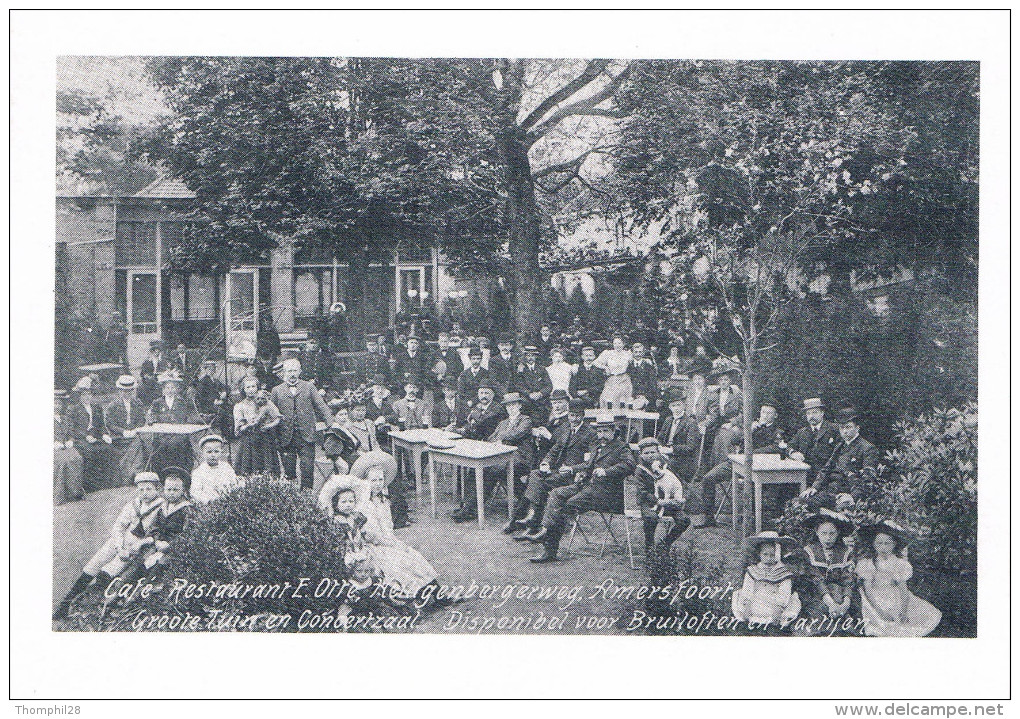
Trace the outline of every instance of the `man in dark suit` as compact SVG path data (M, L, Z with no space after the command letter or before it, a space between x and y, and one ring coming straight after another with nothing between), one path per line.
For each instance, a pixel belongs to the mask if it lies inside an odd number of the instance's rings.
M420 337L413 335L408 337L406 349L401 348L395 351L394 377L390 379L402 387L408 382L414 382L418 388L424 388L429 386L430 370L432 363L422 350Z
M497 353L491 356L489 360L489 371L490 377L496 386L498 391L502 393L509 391L520 360L513 352L514 341L511 333L503 332L497 338Z
M145 408L135 395L136 379L130 374L120 376L116 382L117 397L104 408L104 422L107 434L110 438L116 464L120 466L120 461L133 443L141 444L141 439L137 437L137 428L145 425L146 413ZM144 453L137 451L140 461L125 471L120 471L120 484L128 487L133 481L135 471L144 471Z
M83 482L85 493L104 488L107 478L111 471L108 443L104 441L109 439L106 430L103 408L94 398L91 378L87 376L81 379L74 389L77 401L68 407L66 416L70 429L70 435L75 447L81 455L83 463Z
M623 508L623 481L633 474L636 464L633 454L626 443L616 436L615 422L611 416L604 416L595 423L596 440L589 449L590 458L575 472L573 484L552 490L543 516L542 527L532 540L543 544L543 553L538 557L530 558L533 563L544 563L556 561L560 539L570 520L583 512L594 510L621 512Z
M326 389L330 386L332 377L332 365L329 354L322 349L317 338L312 337L307 340L304 352L300 355L301 380L313 383L317 389Z
M558 425L553 444L541 460L537 469L531 471L527 476L525 493L522 500L515 510L515 516L502 530L509 534L522 525L527 531L515 540L519 541L534 538L540 528L543 513L549 493L554 489L574 483L574 474L585 462L585 454L595 438L591 429L584 424L584 413L586 405L582 399L569 400L568 420Z
M662 446L672 448L672 453L668 460L669 467L681 480L690 481L695 472L696 454L700 446L701 434L696 421L692 418L686 415L686 403L682 397L676 397L669 402L670 413L660 426L657 438Z
M593 365L597 355L594 347L586 344L581 351L581 361L576 372L571 379L569 390L571 397L582 399L591 407L596 406L605 384L606 374L604 370Z
M141 386L138 391L138 399L147 407L160 395L157 377L171 368L171 363L163 354L164 343L160 340L154 340L150 342L149 355L140 367L141 381Z
M455 382L465 368L457 349L450 346L450 337L448 332L439 332L437 339L437 349L433 357L433 362L443 361L446 367L445 377L453 378Z
M790 457L805 462L811 466L810 476L814 479L819 471L828 461L840 441L839 430L835 424L825 419L824 404L820 398L809 398L804 400L803 409L808 425L798 430L790 443Z
M544 424L533 428L532 433L538 454L543 455L558 441L565 432L569 424L568 415L570 397L565 391L559 389L553 391L550 395L549 400L551 407L549 414Z
M432 426L442 429L451 429L462 424L467 419L463 404L459 401L456 381L448 377L442 383L443 396L434 403L432 414Z
M477 401L470 411L463 427L457 431L466 439L485 440L495 431L504 414L502 406L494 401L495 391L492 382L486 379L481 382L477 391Z
M171 361L172 365L176 367L184 379L186 386L191 384L199 368L198 359L193 352L189 351L184 343L179 343L173 356Z
M515 497L520 491L517 485L523 485L523 477L530 470L533 457L533 450L531 440L531 418L521 413L522 399L518 393L510 392L503 396L502 403L506 415L487 438L487 441L517 447L514 457ZM460 509L454 513L454 520L460 522L477 518L477 495L473 477L469 477L465 483L464 501ZM503 478L501 468L489 467L483 473L483 498L489 488L494 488Z
M359 358L356 367L358 383L371 384L377 375L383 375L385 382L389 369L389 365L385 357L379 352L378 334L366 335L365 341L367 354Z
M312 489L314 484L314 471L316 422L319 418L328 426L333 424L334 418L328 406L313 384L300 378L302 369L299 360L289 359L283 363L283 383L272 390L272 401L280 411L282 418L278 426L278 445L286 477L291 480L300 479L301 488Z
M534 345L537 349L537 355L542 358L541 364L544 366L551 364L551 350L559 344L559 339L553 332L550 324L543 324L540 329L540 333L536 339Z
M385 433L379 433L385 425L396 424L397 416L394 410L390 391L387 386L386 377L382 374L376 374L371 380L372 384L369 392L365 399L367 418L375 424L380 440L384 438Z
M524 361L518 368L510 387L512 391L516 391L526 398L525 410L532 418L533 422L541 422L548 408L546 402L552 391L552 382L544 366L537 362L539 349L532 345L524 347Z
M469 351L469 366L463 371L458 379L458 396L469 411L477 402L478 390L482 382L490 380L489 372L480 366L483 354L480 348L476 346L472 346Z
M858 500L864 496L867 482L874 479L881 458L878 448L860 436L859 417L853 408L845 408L836 413L834 417L840 436L831 456L820 470L816 479L804 494L809 500L808 505L814 508L823 507L836 508L848 498Z
M632 350L633 360L630 372L633 389L633 401L637 409L646 409L650 411L655 411L659 400L658 375L655 365L646 355L646 345L641 341L632 343Z

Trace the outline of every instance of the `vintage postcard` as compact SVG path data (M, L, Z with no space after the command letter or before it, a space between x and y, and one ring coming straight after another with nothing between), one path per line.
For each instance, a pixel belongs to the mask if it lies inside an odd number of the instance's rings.
M606 54L425 54L348 52L59 53L55 60L55 203L53 336L52 506L31 511L52 517L50 632L68 634L195 635L385 634L589 637L703 647L732 637L795 652L908 643L919 653L945 639L980 639L978 591L992 567L979 559L979 218L984 214L983 67L978 56L743 58Z

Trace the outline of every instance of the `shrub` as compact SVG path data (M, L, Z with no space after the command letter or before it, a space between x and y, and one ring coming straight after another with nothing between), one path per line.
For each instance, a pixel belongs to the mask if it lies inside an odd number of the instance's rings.
M312 495L288 482L251 476L244 484L198 510L184 532L171 543L163 576L164 590L133 602L124 615L111 617L119 629L140 611L148 615L189 614L203 617L202 630L231 627L207 627L204 622L211 610L223 610L221 616L249 617L260 614L291 615L291 623L283 630L294 631L301 612L336 612L344 600L335 595L316 599L312 593L320 578L328 577L342 581L348 574L344 561L344 536L317 506ZM293 591L274 596L212 597L189 598L170 594L173 582L179 579L198 585L237 583L241 585L275 585L289 582L293 589L303 577L311 580L302 597L293 597ZM241 628L261 631L268 629L263 623Z

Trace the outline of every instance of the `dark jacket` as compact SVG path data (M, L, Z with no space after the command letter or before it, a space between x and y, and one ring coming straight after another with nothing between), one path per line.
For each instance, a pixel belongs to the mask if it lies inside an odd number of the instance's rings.
M563 430L559 431L557 439L542 461L548 462L552 471L557 471L562 467L566 466L574 469L582 467L585 463L584 456L595 440L595 436L589 425L582 423L577 431L572 430L570 425L567 421Z
M277 427L279 446L284 447L290 445L296 434L306 443L314 442L316 435L316 422L319 417L328 425L333 424L333 415L326 403L313 384L299 379L296 386L298 392L292 396L289 385L284 383L274 388L271 393L272 401L280 411L282 419Z
M434 427L443 428L450 425L459 426L465 421L466 417L465 407L459 398L455 401L455 408L452 412L447 405L444 397L440 397L436 399L432 412L432 423Z
M552 382L543 365L536 361L534 369L522 364L518 369L510 386L510 391L518 391L525 399L524 410L536 421L540 421L548 410L547 400L552 391ZM531 392L541 392L541 397L536 400L529 397Z
M516 373L517 368L520 362L519 358L511 352L509 360L504 360L497 350L496 354L490 356L489 361L489 378L497 385L497 389L500 394L504 394L508 391Z
M834 452L835 456L828 466L823 468L813 486L820 491L827 491L832 494L847 493L856 499L860 498L861 476L874 474L880 461L879 449L859 435L849 445L840 439Z
M473 374L470 367L463 371L458 379L458 398L468 407L473 407L477 402L479 385L483 380L491 378L487 369L479 367L477 375Z
M715 404L716 411L710 419L709 424L710 432L716 429L721 425L741 417L743 408L743 396L739 389L731 385L726 401L725 408L721 404L721 394L717 390L714 394Z
M583 465L581 469L587 479L596 485L605 485L615 490L619 489L622 498L622 490L624 479L632 475L636 466L636 461L628 445L618 438L614 438L605 446L600 446L597 440L590 447L590 460ZM597 469L603 469L606 473L604 477L595 477L593 472Z
M569 390L571 397L585 399L597 404L605 383L606 374L603 369L593 366L586 369L582 362L571 379Z
M397 420L397 416L393 406L393 400L389 396L382 400L381 404L377 405L371 393L368 393L365 398L366 412L366 417L373 422L382 415L387 423L395 424Z
M326 351L320 349L313 352L302 352L299 359L301 366L301 379L315 383L318 388L325 388L331 384L332 372L331 358Z
M633 388L632 393L634 397L644 396L648 402L648 409L655 408L659 398L659 392L657 383L658 373L652 361L646 358L641 361L639 366L637 360L632 364L629 371Z
M146 418L146 411L144 406L139 400L132 398L130 402L130 421L128 420L127 411L123 402L118 398L106 406L104 410L104 420L107 431L115 443L129 443L132 439L123 437L126 430L133 430L145 424Z
M489 441L517 447L516 463L526 465L530 470L534 457L534 446L531 435L532 423L530 417L522 413L512 422L509 417L502 420L488 438Z
M91 421L88 412L79 401L68 406L64 420L70 424L70 435L78 448L84 449L86 445L86 437L90 436L101 441L102 437L106 430L103 407L97 403L90 404L92 412Z
M497 428L504 415L502 405L493 400L484 410L476 404L469 413L462 434L466 439L486 440Z
M393 367L394 376L391 378L394 384L402 386L411 381L415 382L422 391L429 385L430 369L433 363L423 350L419 349L413 358L406 349L400 348L395 354L395 363Z
M384 376L389 382L389 376L390 368L387 359L382 355L378 353L367 353L357 359L356 366L357 380L370 385L375 375L380 374Z
M456 348L450 347L445 352L437 349L434 353L432 359L432 365L441 360L446 364L446 376L454 378L458 378L465 368L458 352Z
M798 430L790 443L790 450L802 453L805 461L815 472L825 465L837 447L837 443L842 443L837 426L831 422L823 420L817 432L813 431L809 425Z
M659 429L657 437L662 445L672 447L671 467L680 479L689 479L695 474L697 455L701 440L701 434L696 421L692 418L685 415L678 420L671 414L663 422ZM677 423L677 429L673 430L673 425Z

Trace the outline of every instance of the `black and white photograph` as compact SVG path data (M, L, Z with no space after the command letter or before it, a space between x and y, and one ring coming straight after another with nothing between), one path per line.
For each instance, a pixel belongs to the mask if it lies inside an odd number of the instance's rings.
M156 642L210 647L200 635L244 634L262 654L315 646L338 657L402 634L497 654L512 636L541 674L542 637L598 639L601 652L680 652L689 661L706 646L732 658L715 669L737 683L776 647L794 657L940 651L1008 630L1008 617L979 622L988 574L1008 575L1008 542L985 558L986 495L979 525L979 305L989 244L1008 243L1008 224L993 239L978 232L985 215L983 64L977 56L879 55L689 56L685 49L578 53L355 52L339 40L335 51L241 52L59 52L52 58L55 144L55 234L39 224L34 241L46 254L37 331L52 338L53 357L10 341L44 370L30 391L41 408L53 397L51 503L11 507L53 535L33 560L52 582L38 587L52 642L117 638L161 674ZM851 674L818 688L821 697L875 696ZM995 382L1001 424L1010 386L1004 345ZM684 683L654 696L725 698L723 684L704 692ZM991 483L1008 486L1008 438L1002 446ZM649 13L642 22L684 22L685 14ZM1008 531L1008 499L995 508L999 533ZM533 697L534 687L502 687L497 696ZM472 17L498 35L499 13ZM824 663L779 675L827 675ZM454 673L437 696L461 695ZM439 27L457 15L425 15Z

